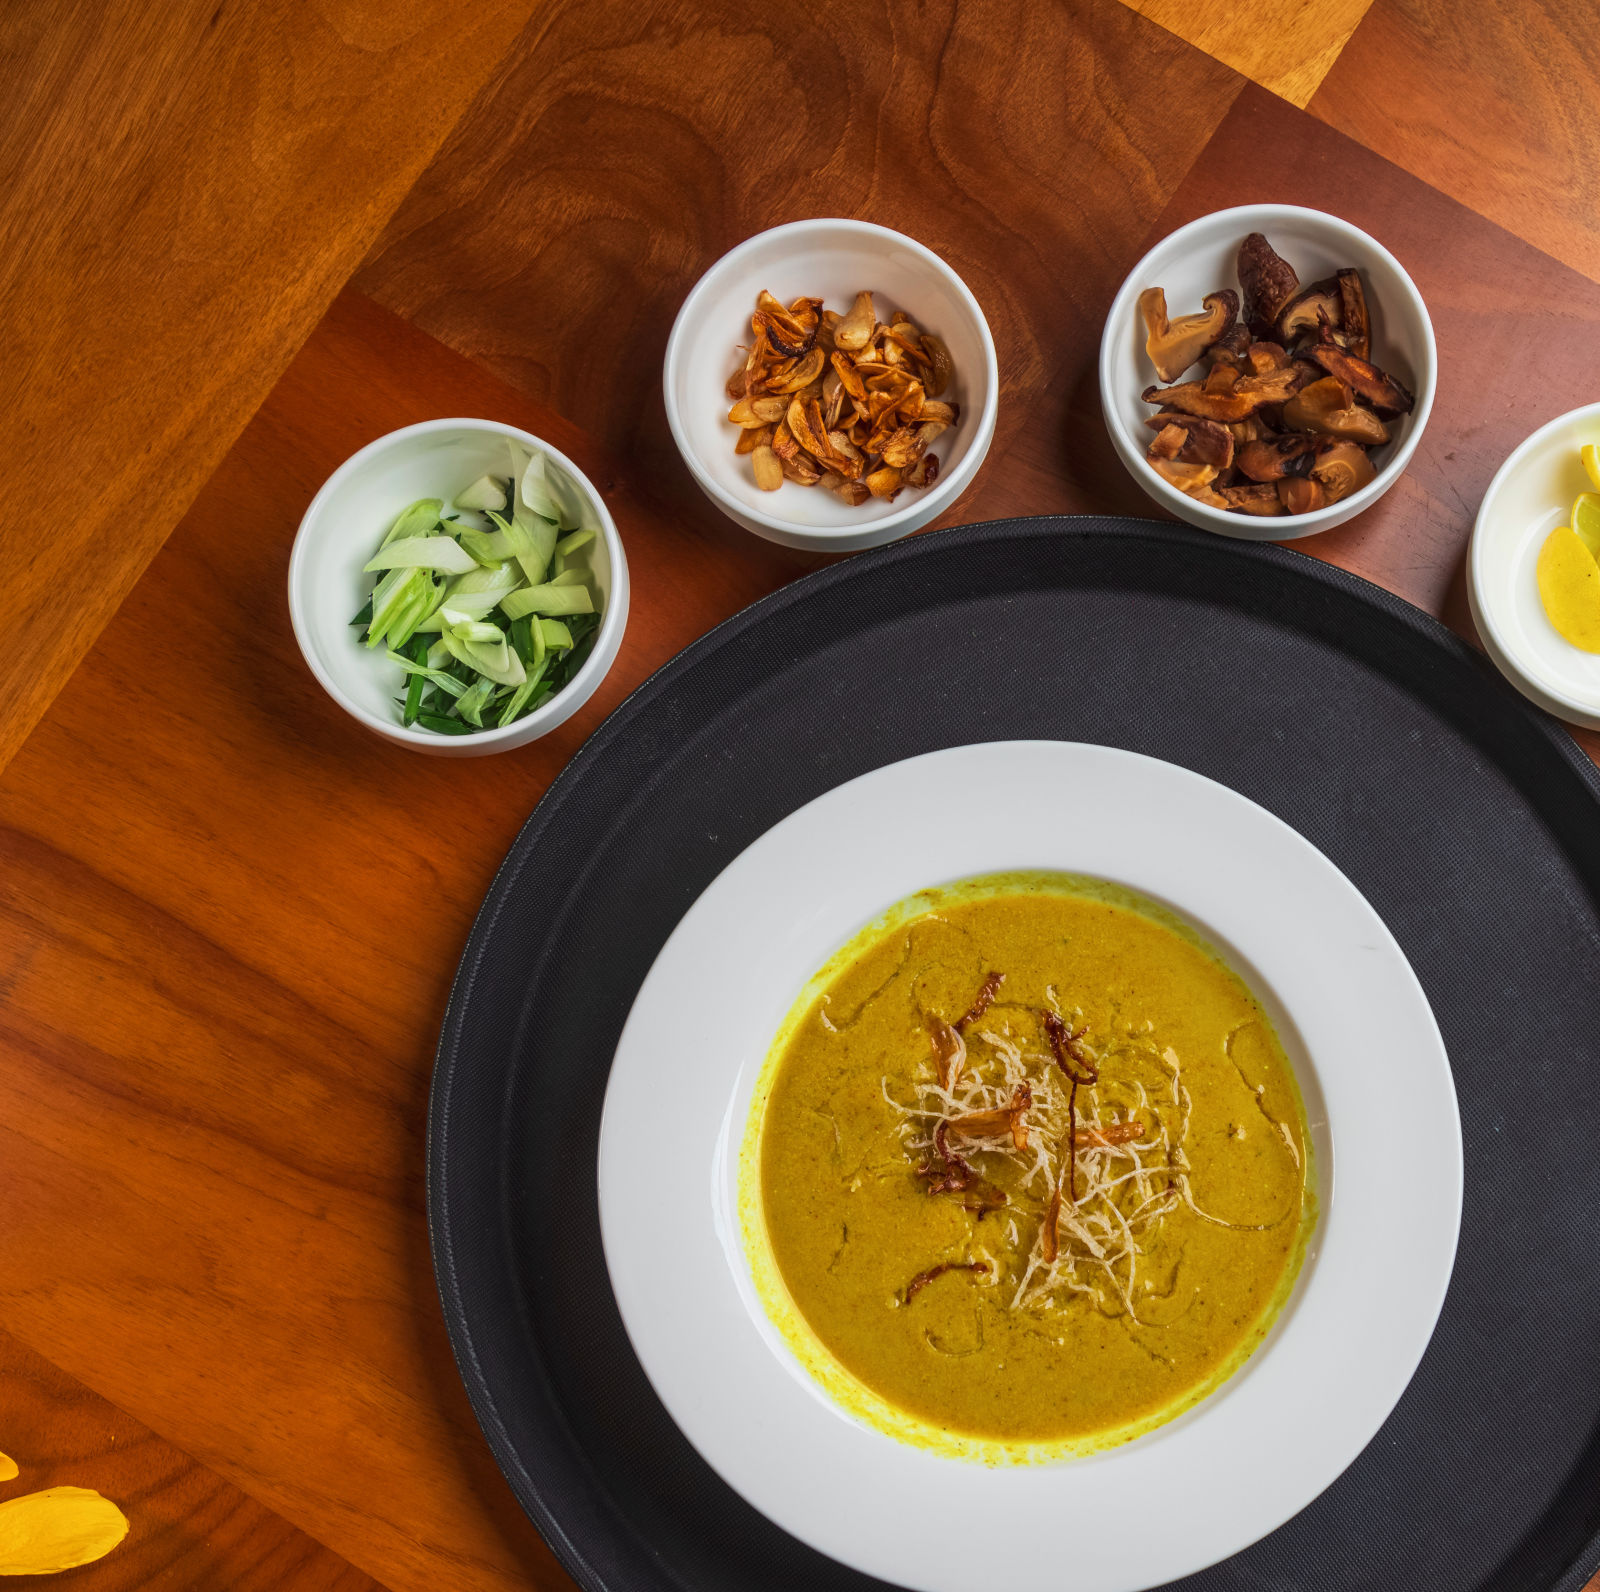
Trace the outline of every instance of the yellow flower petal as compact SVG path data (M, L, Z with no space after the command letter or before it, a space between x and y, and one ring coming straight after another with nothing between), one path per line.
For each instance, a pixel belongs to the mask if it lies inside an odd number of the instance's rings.
M0 1481L12 1480L20 1473L19 1468L15 1461L3 1453L0 1453Z
M100 1559L123 1540L130 1526L119 1508L94 1490L61 1485L0 1503L0 1575L45 1574L68 1570Z

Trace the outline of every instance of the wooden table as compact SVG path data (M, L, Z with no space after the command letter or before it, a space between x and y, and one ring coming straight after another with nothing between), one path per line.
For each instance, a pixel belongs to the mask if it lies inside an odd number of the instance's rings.
M13 592L0 794L0 1446L24 1467L11 1492L65 1481L101 1488L132 1517L130 1539L73 1587L500 1589L570 1585L511 1500L472 1421L440 1322L423 1225L422 1140L432 1047L454 961L497 860L555 772L631 686L711 624L818 562L756 542L708 508L670 446L656 376L673 310L699 272L749 232L801 215L856 214L911 232L947 257L984 303L998 344L1004 401L991 457L948 521L1045 511L1151 511L1106 444L1092 359L1109 298L1147 241L1205 210L1261 199L1318 204L1374 232L1411 268L1435 316L1442 370L1434 418L1408 475L1373 511L1301 548L1374 578L1468 633L1461 560L1476 500L1515 440L1595 392L1600 330L1600 87L1590 6L1417 0L1038 2L754 10L737 4L357 5L33 5L0 21L14 89L0 115L8 190L0 204ZM283 592L290 540L311 493L352 449L397 425L446 413L493 416L547 436L601 483L626 539L636 587L624 651L597 698L564 729L520 753L464 763L411 757L359 732L319 691L293 649Z

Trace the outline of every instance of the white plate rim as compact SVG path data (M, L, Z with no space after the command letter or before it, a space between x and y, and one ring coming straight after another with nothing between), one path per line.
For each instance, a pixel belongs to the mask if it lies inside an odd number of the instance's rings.
M1445 1048L1419 983L1383 922L1343 874L1295 830L1227 787L1175 765L1110 747L1034 740L953 748L883 767L814 799L747 847L689 908L642 985L618 1045L602 1116L598 1170L601 1230L612 1285L634 1350L669 1413L723 1480L784 1529L855 1569L928 1592L963 1592L993 1577L993 1542L1004 1542L1007 1585L1030 1592L1062 1584L1062 1520L1094 1520L1093 1532L1071 1532L1077 1592L1132 1592L1195 1572L1262 1537L1321 1493L1371 1440L1409 1383L1442 1307L1458 1236L1463 1182L1458 1112ZM1110 877L1178 909L1227 949L1258 990L1294 1014L1283 1039L1301 1065L1313 1054L1306 1106L1324 1100L1320 1220L1299 1285L1264 1348L1222 1389L1175 1421L1127 1446L1065 1464L989 1469L911 1448L858 1424L826 1400L752 1308L728 1195L748 1098L765 1052L747 1053L762 1017L769 1039L798 989L831 948L921 886L1015 868L1047 868ZM710 964L724 988L746 991L713 1034L693 1026L693 1000ZM1387 1199L1423 1196L1404 1241L1383 1218ZM1126 1502L1154 1486L1166 1501L1159 1524ZM1387 1085L1384 1111L1357 1111L1363 1080ZM1383 1281L1388 1311L1366 1309L1360 1282ZM941 1530L952 1518L982 1518L980 1533ZM1329 1124L1338 1141L1337 1191L1326 1150ZM665 1072L679 1082L666 1098L650 1084Z

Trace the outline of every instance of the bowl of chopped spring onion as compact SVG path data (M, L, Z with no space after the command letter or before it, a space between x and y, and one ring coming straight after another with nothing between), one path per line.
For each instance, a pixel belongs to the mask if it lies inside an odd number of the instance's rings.
M588 701L616 657L626 621L629 589L626 561L615 523L592 485L570 460L526 431L481 419L443 419L410 426L377 439L342 465L316 495L301 522L289 565L291 620L306 663L333 699L366 727L389 740L437 755L480 755L528 743L560 725Z

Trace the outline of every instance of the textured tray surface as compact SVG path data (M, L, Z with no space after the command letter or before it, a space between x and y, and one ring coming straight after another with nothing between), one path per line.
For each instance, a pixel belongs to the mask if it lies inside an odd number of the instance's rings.
M1457 1076L1466 1152L1466 1203L1457 1271L1436 1337L1402 1405L1358 1461L1315 1505L1248 1552L1182 1584L1201 1589L1575 1589L1593 1564L1600 1517L1600 1273L1591 1256L1600 1167L1583 1149L1600 1129L1600 1040L1589 986L1600 950L1600 775L1560 729L1524 705L1479 657L1418 611L1342 572L1277 548L1231 544L1151 522L1082 518L998 522L939 533L834 566L755 605L688 649L625 702L558 779L512 848L473 930L447 1013L434 1084L429 1155L430 1219L447 1320L478 1416L518 1496L577 1578L592 1588L841 1588L874 1584L803 1547L753 1512L708 1470L665 1415L632 1355L612 1301L599 1243L593 1161L607 1067L634 993L668 933L710 879L761 832L816 795L872 767L951 744L1029 737L1097 741L1168 759L1228 784L1298 828L1351 877L1389 924L1431 998Z

